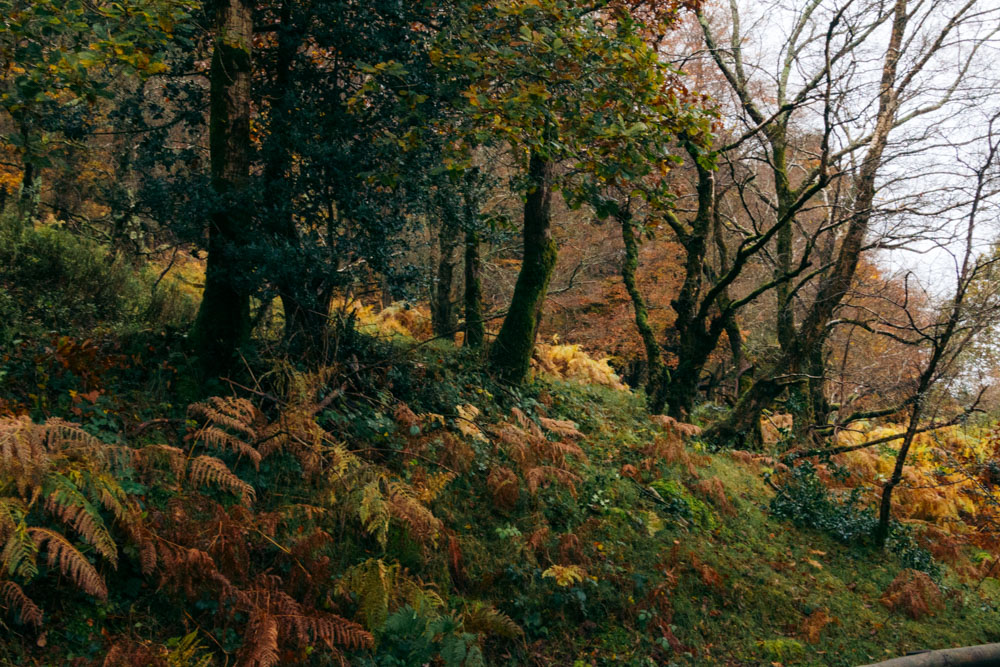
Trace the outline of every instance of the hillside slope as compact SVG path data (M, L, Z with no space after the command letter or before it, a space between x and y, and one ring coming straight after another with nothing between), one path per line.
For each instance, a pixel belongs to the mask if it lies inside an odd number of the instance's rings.
M345 341L379 363L305 373L280 362L265 373L266 383L242 395L169 407L154 420L139 369L109 370L101 381L122 391L79 401L64 415L83 426L70 432L59 422L5 417L4 502L13 511L9 545L21 534L36 535L36 555L6 556L11 580L39 609L30 606L6 583L4 602L13 634L0 655L7 664L202 665L239 664L479 665L484 664L661 665L857 665L915 650L999 641L997 580L958 575L918 546L909 531L899 528L888 555L845 537L866 524L866 510L834 502L814 475L788 472L768 458L743 452L707 452L692 425L649 419L640 397L615 385L600 368L573 373L592 382L566 381L542 373L517 391L492 382L473 355L447 344L379 343L361 336ZM20 460L17 447L48 441L46 457Z

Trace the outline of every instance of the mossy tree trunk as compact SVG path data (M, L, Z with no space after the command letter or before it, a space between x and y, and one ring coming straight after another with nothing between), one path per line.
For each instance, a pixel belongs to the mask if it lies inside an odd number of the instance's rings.
M649 321L647 305L637 283L637 273L639 261L639 251L636 226L628 211L622 211L618 217L621 226L625 250L625 255L622 267L622 276L624 284L632 302L636 325L643 343L646 355L647 382L646 386L647 402L652 406L657 388L665 382L663 375L666 369L655 333Z
M438 261L431 291L431 312L432 328L435 336L453 338L457 328L457 315L455 311L455 303L452 297L456 261L455 252L460 242L460 225L453 201L449 200L450 195L446 194L441 197L441 222L438 233Z
M465 345L471 348L481 348L485 338L485 327L482 304L481 261L480 252L480 242L478 232L469 229L465 236L464 259L464 272L465 284L464 289Z
M210 374L222 371L232 364L237 348L248 338L250 331L249 287L241 258L242 235L241 225L248 219L244 192L249 179L250 153L250 122L252 11L246 0L218 0L215 4L215 41L210 73L210 151L212 184L220 199L218 210L210 217L208 253L204 293L192 336L197 354Z
M510 383L521 383L529 373L531 359L544 301L557 258L557 248L551 232L552 163L536 152L531 153L528 172L530 186L524 206L523 237L523 258L510 306L500 331L490 350L489 368L503 381Z

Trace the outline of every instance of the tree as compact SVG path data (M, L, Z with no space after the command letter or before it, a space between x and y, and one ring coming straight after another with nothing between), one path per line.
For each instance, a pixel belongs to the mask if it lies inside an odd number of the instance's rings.
M740 399L729 420L716 426L710 435L727 440L756 433L758 412L787 391L790 404L803 408L797 424L812 424L812 405L824 412L822 358L826 324L844 297L862 252L871 248L869 234L876 184L890 153L885 152L894 129L950 106L985 36L978 34L958 57L957 75L927 85L928 95L914 94L921 82L934 75L929 64L950 56L945 45L959 26L980 21L969 2L947 15L922 6L920 15L934 18L911 23L903 5L886 12L877 6L816 2L792 14L788 44L781 51L772 83L754 81L762 67L745 63L739 4L731 3L731 33L727 47L721 46L708 16L698 13L705 46L732 96L733 109L745 129L718 149L719 158L732 182L720 191L730 192L743 221L723 212L718 194L710 204L736 248L721 247L714 265L705 254L704 234L691 234L686 227L674 231L686 250L685 285L695 283L693 308L687 309L684 297L677 302L684 312L695 313L690 326L680 317L679 337L687 327L709 333L710 349L692 354L679 345L678 368L691 367L696 371L684 374L692 390L671 392L682 402L692 393L706 358L738 312L768 293L776 294L776 333L780 358L760 364L763 371ZM886 30L893 47L885 51L875 93L876 113L871 118L856 113L872 83L874 72L861 73L853 56L873 47ZM806 120L817 129L797 135L816 139L793 145L792 118ZM763 265L771 266L769 277L747 283L753 272ZM902 50L915 48L917 34L930 46L903 58ZM744 294L732 299L725 292L735 287ZM849 194L832 202L835 191ZM764 168L751 167L758 160Z
M21 180L16 217L20 224L33 223L41 188L41 170L61 165L69 145L86 137L98 101L112 96L118 77L147 77L164 70L163 53L168 44L182 37L195 5L191 0L127 0L115 3L93 3L76 0L1 0L0 15L5 16L0 32L0 57L6 64L0 72L0 109L6 117L0 132L0 147L18 157Z
M667 143L682 127L704 140L708 121L696 106L677 92L676 71L659 60L642 39L649 26L611 2L584 7L554 0L538 2L502 2L468 6L466 16L442 35L432 56L442 69L460 77L465 105L458 120L466 154L479 144L499 144L509 147L521 171L517 184L524 195L521 266L508 312L490 351L490 367L503 381L518 383L527 375L542 308L557 257L557 248L551 233L552 195L559 190L573 206L587 203L606 209L597 194L604 183L625 183L652 174L663 173L672 157ZM673 21L680 7L671 4L673 10L657 20Z
M916 435L922 428L922 419L929 410L930 393L935 384L955 373L965 351L978 336L995 326L1000 316L1000 285L997 281L995 266L1000 259L996 252L976 254L978 235L983 225L982 219L988 194L996 190L997 155L1000 143L994 135L994 125L1000 116L994 116L989 121L988 143L983 163L974 169L974 190L966 218L963 242L954 258L956 271L954 291L934 320L926 325L909 316L904 324L883 325L882 330L926 350L924 363L912 395L906 402L910 407L910 414L891 475L883 487L879 508L879 521L875 531L876 544L884 545L889 533L893 491L901 482L908 454ZM965 411L965 415L974 409L986 386L976 392L977 399Z
M219 198L216 210L212 211L208 234L208 258L203 296L192 336L197 354L210 370L209 374L229 367L238 348L250 335L250 287L247 283L246 264L240 256L246 243L248 222L247 189L250 180L251 148L251 92L253 19L251 6L243 0L217 0L214 6L214 46L210 73L211 101L209 128L212 185Z

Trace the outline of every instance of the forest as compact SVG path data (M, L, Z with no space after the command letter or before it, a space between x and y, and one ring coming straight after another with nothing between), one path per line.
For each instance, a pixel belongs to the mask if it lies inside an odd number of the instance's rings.
M985 0L0 0L0 665L143 667L602 665L896 665L1000 665L1000 213L1000 4Z

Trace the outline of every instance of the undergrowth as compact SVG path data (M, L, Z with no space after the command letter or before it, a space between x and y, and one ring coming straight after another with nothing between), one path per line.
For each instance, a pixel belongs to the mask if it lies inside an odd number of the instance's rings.
M921 562L902 528L895 553L878 555L861 540L871 519L858 500L834 498L807 466L794 469L774 496L755 462L702 450L691 426L647 417L641 398L620 389L539 376L519 390L501 386L483 373L477 355L442 342L416 346L400 337L382 342L347 326L338 337L340 361L310 373L286 361L256 362L250 383L209 398L180 401L187 371L176 352L122 359L101 345L66 347L67 372L48 380L44 405L14 392L0 438L0 496L5 504L0 606L12 635L0 658L10 664L180 665L243 664L477 665L482 664L858 664L879 656L867 632L874 626L890 652L998 638L992 622L998 591L993 578L976 588L941 565ZM893 581L910 567L934 573L933 590ZM913 620L914 600L922 601L929 613ZM7 361L17 383L25 377Z

